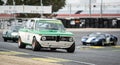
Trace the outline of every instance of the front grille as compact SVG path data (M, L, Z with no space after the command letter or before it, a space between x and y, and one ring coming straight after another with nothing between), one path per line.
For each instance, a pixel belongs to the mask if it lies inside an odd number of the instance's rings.
M45 36L46 38L45 42L46 41L57 41L55 42L64 41L69 41L69 39L70 37L57 36Z
M46 41L55 41L56 40L56 36L44 36L46 37Z
M59 42L60 40L60 36L56 36L56 42Z

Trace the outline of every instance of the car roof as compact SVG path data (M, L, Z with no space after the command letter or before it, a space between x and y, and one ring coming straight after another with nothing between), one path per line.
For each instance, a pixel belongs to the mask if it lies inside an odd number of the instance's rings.
M42 20L41 22L43 21L46 22L44 21L51 23L55 23L62 24L62 22L60 20L56 19L43 18L30 18L32 19L28 19L30 20L28 21L33 20L37 21ZM57 22L56 23L56 21L57 21Z
M58 19L46 18L30 18L30 20L58 20Z

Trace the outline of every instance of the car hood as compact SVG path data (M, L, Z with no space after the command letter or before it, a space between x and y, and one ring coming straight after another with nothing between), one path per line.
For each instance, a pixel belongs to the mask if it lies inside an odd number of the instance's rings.
M89 37L84 37L83 36L82 41L90 42L98 40L105 38L103 37L93 37L95 36L91 37L87 36Z
M36 31L37 34L47 35L60 36L72 36L74 35L70 32L63 31L53 30L43 30L39 31Z
M34 30L28 30L26 31L25 29L23 30L23 29L19 31L21 31L28 32L36 34L44 35L57 36L73 36L73 33L64 31L56 30L36 30L38 31Z
M98 36L100 37L96 37L92 36L94 37L87 37L87 39L101 39L105 37Z

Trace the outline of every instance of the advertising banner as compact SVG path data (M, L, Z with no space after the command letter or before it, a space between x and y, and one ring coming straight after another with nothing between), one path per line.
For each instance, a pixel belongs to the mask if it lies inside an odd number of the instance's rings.
M16 13L41 13L48 14L52 13L52 6L35 6L21 5L17 5L15 6L11 5L7 6L9 5L5 6L0 6L0 13L9 13L7 14Z

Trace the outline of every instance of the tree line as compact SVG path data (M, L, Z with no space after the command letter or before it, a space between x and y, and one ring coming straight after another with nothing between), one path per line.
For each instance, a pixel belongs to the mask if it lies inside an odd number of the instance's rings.
M65 6L66 3L65 3L66 0L42 0L42 4L43 4L43 6L49 6L49 5L52 5L52 14L53 12L57 12L60 9ZM32 6L40 6L41 4L40 3L41 3L41 0L7 0L7 1L5 5L14 5L14 2L15 2L15 5L32 5ZM34 17L34 16L40 16L38 14L27 14L27 17L30 17L33 16ZM0 5L3 5L5 3L2 0L0 0ZM20 17L25 17L26 16L26 14L20 14ZM15 1L13 2L13 1Z

